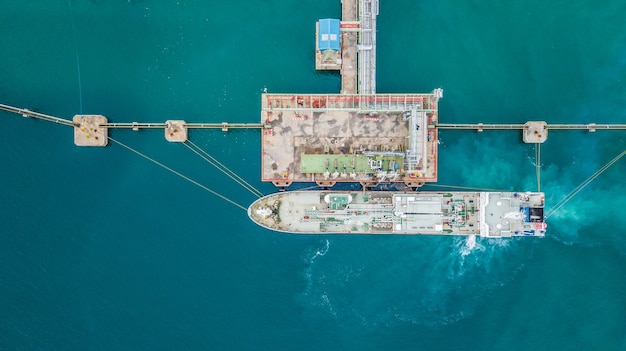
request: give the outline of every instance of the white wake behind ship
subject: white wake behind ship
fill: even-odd
[[[437,192],[357,191],[290,191],[272,194],[261,198],[252,203],[248,209],[248,215],[254,222],[267,229],[281,232],[297,234],[367,234],[432,235],[476,235],[493,238],[520,236],[544,236],[547,226],[544,220],[544,194],[540,192]]]

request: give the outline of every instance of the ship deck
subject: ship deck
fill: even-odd
[[[489,192],[406,192],[372,191],[351,192],[345,191],[293,191],[272,194],[255,201],[248,210],[248,214],[253,221],[268,229],[289,233],[304,234],[362,234],[441,235],[477,235],[494,238],[517,236],[544,236],[546,227],[543,214],[544,198],[543,193]]]

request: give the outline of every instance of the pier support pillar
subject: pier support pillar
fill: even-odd
[[[167,141],[174,142],[183,142],[187,141],[188,131],[186,126],[186,122],[182,120],[168,120],[164,123],[166,123],[165,133],[165,137]]]
[[[523,135],[523,141],[526,143],[542,143],[546,141],[548,134],[547,123],[543,121],[530,121],[524,124]]]

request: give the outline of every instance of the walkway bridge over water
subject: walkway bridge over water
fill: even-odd
[[[485,130],[522,130],[527,128],[528,124],[485,124],[481,123],[469,124],[454,124],[441,123],[437,124],[437,129],[475,130],[481,132]],[[546,124],[545,127],[548,130],[587,130],[590,132],[594,132],[598,130],[626,130],[626,124],[598,124],[594,123],[584,124]]]
[[[4,104],[0,104],[0,110],[15,113],[23,116],[24,117],[31,117],[67,126],[76,127],[76,123],[71,120],[61,118],[41,113],[24,108],[20,108]],[[221,129],[224,131],[231,129],[261,129],[265,127],[262,123],[237,123],[221,122],[219,123],[185,123],[185,127],[189,129]],[[109,123],[103,123],[98,125],[102,127],[117,129],[131,129],[135,130],[146,129],[164,129],[168,127],[168,123],[166,122],[161,123],[139,122]]]
[[[420,106],[422,111],[430,111],[428,95],[366,95],[356,94],[339,96],[335,95],[316,94],[298,95],[298,99],[306,100],[307,106],[312,111],[320,110],[326,111],[335,109],[345,111],[349,110],[360,111],[384,111],[389,110],[410,112],[413,105]],[[528,132],[535,131],[545,131],[542,136],[526,141],[532,143],[540,143],[546,140],[548,130],[585,130],[590,132],[616,130],[626,130],[626,124],[589,123],[585,124],[550,124],[546,122],[528,122],[523,124],[455,123],[437,123],[429,127],[441,130],[474,130],[478,132],[489,130],[519,130]],[[131,129],[135,131],[143,129],[162,129],[167,130],[176,127],[185,129],[219,129],[226,131],[233,129],[271,129],[271,126],[261,123],[233,123],[229,122],[211,123],[188,123],[179,120],[153,123],[147,122],[99,123],[94,126],[105,129]],[[21,108],[0,103],[0,109],[26,117],[34,118],[66,126],[74,127],[77,133],[81,132],[81,124],[75,121],[38,112],[25,108]],[[281,99],[280,95],[270,96],[276,100],[269,103],[276,110],[289,110],[294,108],[288,103],[294,101],[293,96],[285,94]],[[76,115],[74,119],[79,118],[91,115]],[[99,146],[97,145],[78,145],[82,146]],[[185,141],[183,140],[168,140],[172,141]]]
[[[347,95],[340,100],[334,95],[314,94],[316,95],[306,95],[307,98],[323,100],[339,104],[337,109],[349,109],[362,110],[377,107],[382,110],[391,106],[394,111],[397,103],[400,109],[408,111],[411,104],[417,103],[413,99],[413,95],[409,95],[401,101],[392,100],[391,93],[387,99],[382,95],[373,96]],[[439,123],[434,126],[438,129],[453,130],[474,130],[480,132],[487,130],[524,130],[529,124],[517,124],[455,123]],[[75,126],[74,121],[42,113],[25,108],[21,108],[0,103],[0,110],[18,114],[24,117],[31,117],[67,126]],[[577,124],[551,124],[545,123],[546,130],[586,130],[592,132],[600,130],[626,130],[626,124],[607,124],[599,123]],[[219,123],[186,123],[185,126],[190,129],[242,129],[260,129],[269,127],[261,123],[239,123],[221,122]],[[108,128],[131,129],[162,129],[167,128],[167,123],[129,122],[122,123],[106,123],[101,126]],[[292,99],[290,94],[286,99]],[[283,109],[289,109],[286,105]],[[310,107],[315,109],[314,104]],[[368,103],[367,107],[363,106]]]

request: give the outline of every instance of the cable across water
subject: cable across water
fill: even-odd
[[[614,158],[593,174],[554,205],[546,215],[546,219],[553,215],[568,202],[575,196],[585,187],[620,159],[626,154],[626,149]]]
[[[81,115],[83,113],[82,92],[82,87],[80,67],[80,63],[78,53],[78,49],[76,35],[75,27],[73,17],[73,13],[71,4],[71,0],[68,0],[68,4],[70,15],[73,39],[75,49],[77,68],[78,85],[79,91],[79,109]]]
[[[426,187],[438,187],[443,188],[460,189],[476,191],[481,191],[502,192],[507,192],[511,190],[507,190],[488,188],[473,187],[459,186],[444,185],[438,184],[427,184]]]
[[[535,154],[536,152],[535,159],[536,174],[537,182],[537,186],[538,190],[536,191],[540,192],[541,190],[541,177],[540,179],[541,171],[541,145],[542,144],[539,143],[535,144]]]
[[[189,140],[182,144],[195,153],[210,164],[247,190],[258,197],[262,197],[264,194],[260,191],[254,187],[240,176],[221,163],[207,152]],[[190,146],[192,144],[193,148]]]
[[[129,150],[146,159],[167,170],[192,183],[203,189],[224,200],[240,208],[245,211],[248,211],[245,207],[226,197],[210,189],[194,180],[171,168],[161,163],[138,151],[110,137],[106,137],[111,141]]]

